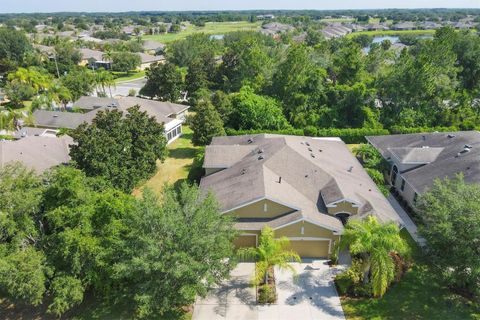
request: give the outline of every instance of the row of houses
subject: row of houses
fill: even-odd
[[[107,70],[111,69],[113,61],[103,52],[99,50],[95,50],[87,48],[80,48],[79,51],[81,55],[81,60],[79,65],[84,66],[88,66],[89,68],[96,69],[103,68]],[[140,57],[141,63],[138,69],[140,70],[144,70],[151,66],[151,64],[165,61],[165,57],[162,55],[154,55],[147,53],[143,52],[139,52],[134,54],[136,54]],[[55,48],[53,47],[41,45],[33,45],[36,49],[48,56],[49,59],[55,59]],[[159,52],[161,46],[155,44],[151,41],[146,43],[145,50],[149,52],[155,51],[155,53]]]
[[[257,247],[261,228],[268,226],[274,229],[276,237],[287,236],[290,240],[292,249],[304,258],[330,257],[342,234],[346,221],[352,219],[363,219],[368,216],[374,216],[383,222],[395,222],[401,225],[404,221],[383,195],[358,161],[339,138],[320,138],[265,134],[239,136],[217,137],[206,147],[204,164],[205,176],[201,179],[200,187],[204,193],[211,192],[216,196],[221,206],[222,214],[235,217],[235,228],[241,232],[235,243],[237,247]],[[408,204],[414,208],[416,199],[431,187],[436,178],[452,178],[459,173],[464,174],[466,183],[480,183],[480,133],[475,131],[464,132],[413,134],[366,137],[368,142],[378,149],[390,166],[388,176],[392,186]]]
[[[405,21],[407,22],[402,22],[392,25],[386,23],[374,23],[363,25],[364,24],[346,23],[331,23],[326,25],[321,31],[326,39],[341,37],[353,32],[370,31],[379,31],[394,30],[398,31],[415,30],[434,30],[444,26],[451,26],[457,29],[472,29],[477,26],[472,21],[462,22],[448,22],[440,23],[429,21],[422,22],[416,23],[418,22]]]
[[[0,140],[0,169],[10,162],[20,162],[39,173],[58,165],[67,164],[70,160],[69,149],[73,142],[72,138],[66,135],[57,136],[60,128],[74,129],[83,123],[91,123],[99,111],[112,110],[126,111],[130,107],[138,105],[141,111],[147,112],[149,116],[155,117],[158,122],[164,124],[165,135],[169,144],[182,135],[182,128],[189,106],[132,97],[126,97],[117,99],[90,97],[83,97],[74,103],[74,107],[79,109],[83,112],[68,112],[41,110],[36,110],[33,115],[34,127],[22,127],[13,134],[14,140]]]

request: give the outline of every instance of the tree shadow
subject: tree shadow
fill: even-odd
[[[180,148],[170,149],[168,154],[169,156],[170,157],[176,159],[190,159],[194,158],[196,153],[196,149],[192,147],[182,147],[184,148]]]

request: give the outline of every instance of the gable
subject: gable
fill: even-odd
[[[331,204],[327,206],[327,210],[329,214],[334,215],[338,213],[349,213],[350,215],[354,215],[358,213],[359,205],[352,201],[347,200],[344,200]]]
[[[272,200],[266,199],[261,199],[254,202],[232,210],[225,212],[225,214],[231,215],[241,219],[265,218],[272,219],[297,210],[286,205],[281,204]]]
[[[275,230],[275,236],[278,238],[284,236],[291,238],[301,237],[306,238],[322,238],[335,239],[338,237],[333,231],[323,227],[314,224],[304,220],[289,224],[288,224]]]

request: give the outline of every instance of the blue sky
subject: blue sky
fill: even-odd
[[[356,0],[339,0],[335,1],[329,0],[172,0],[83,0],[0,0],[0,12],[48,12],[71,11],[112,11],[110,12],[153,10],[160,11],[183,10],[233,10],[256,9],[352,9],[387,8],[480,8],[480,0],[366,0],[362,1]]]

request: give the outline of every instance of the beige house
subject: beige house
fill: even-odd
[[[381,221],[401,221],[396,213],[354,156],[339,138],[317,138],[294,136],[261,134],[256,135],[221,137],[214,138],[211,145],[206,148],[204,166],[206,173],[199,184],[203,192],[212,191],[221,204],[222,214],[235,216],[236,228],[242,232],[235,242],[237,247],[256,246],[262,228],[267,225],[274,229],[276,237],[287,236],[291,241],[292,248],[305,258],[322,257],[329,257],[340,238],[343,231],[343,224],[349,219],[360,219],[373,214]]]

